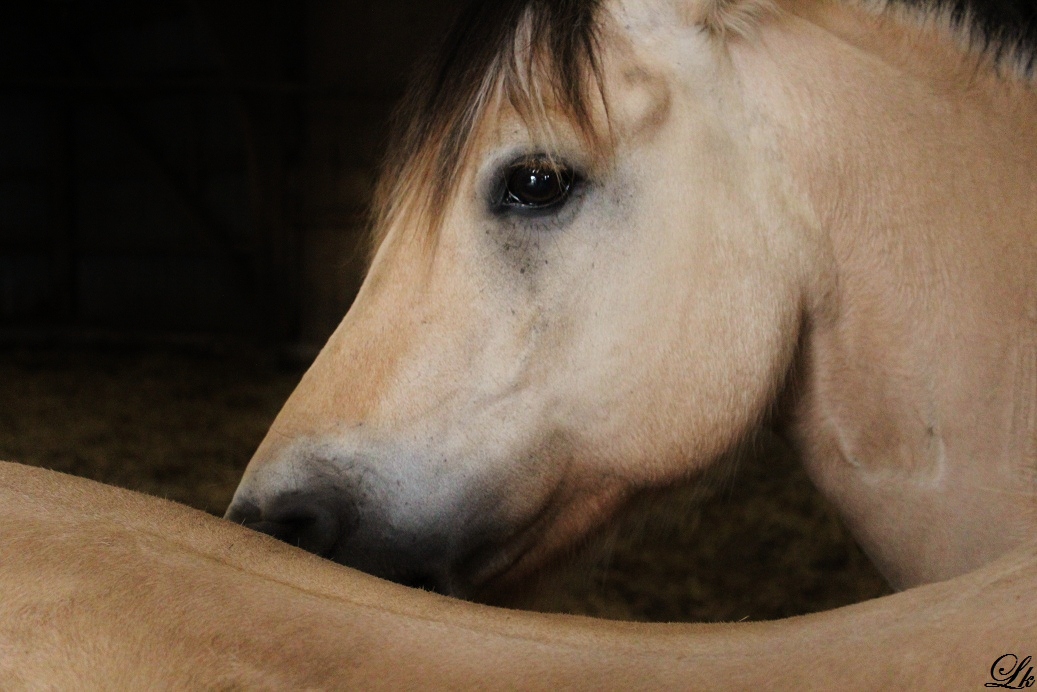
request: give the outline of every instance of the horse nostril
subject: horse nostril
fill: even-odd
[[[316,520],[312,517],[299,517],[295,518],[286,518],[280,521],[274,521],[262,520],[243,523],[245,527],[271,536],[277,539],[294,545],[301,536],[309,532]]]
[[[291,545],[325,557],[331,554],[339,539],[340,524],[334,511],[316,498],[304,498],[294,495],[276,498],[261,509],[250,502],[234,503],[225,514],[227,519],[241,524],[247,528],[266,534]]]
[[[225,513],[224,518],[229,521],[239,524],[244,525],[252,521],[258,520],[261,513],[257,505],[251,502],[242,500],[234,500]]]

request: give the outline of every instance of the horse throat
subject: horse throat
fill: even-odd
[[[794,185],[815,212],[822,248],[813,310],[807,319],[793,428],[812,478],[841,511],[862,544],[895,587],[945,579],[984,564],[1023,542],[1037,527],[1035,480],[1037,473],[1037,153],[1037,94],[1007,67],[996,71],[985,57],[964,54],[949,28],[864,11],[849,5],[827,3],[817,6],[800,5],[761,29],[758,39],[733,48],[747,96],[770,124]]]

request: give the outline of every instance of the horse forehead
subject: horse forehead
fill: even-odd
[[[715,52],[711,50],[706,32],[701,30],[701,18],[712,0],[614,0],[606,6],[609,19],[603,22],[600,60],[603,68],[612,131],[622,140],[635,142],[652,136],[669,121],[675,99],[688,67],[710,64],[715,60]],[[713,69],[701,72],[713,76]]]
[[[651,137],[668,122],[672,109],[674,86],[670,70],[627,46],[617,51],[607,51],[602,60],[604,88],[607,100],[607,112],[592,98],[596,107],[594,117],[600,126],[607,127],[619,144],[636,144]],[[583,138],[563,107],[545,95],[540,105],[543,122],[530,123],[505,99],[501,99],[484,120],[476,136],[476,151],[486,151],[514,144],[544,146],[562,155],[583,149]],[[546,137],[548,142],[538,141]]]
[[[672,111],[673,91],[671,81],[663,71],[644,64],[629,63],[623,66],[616,80],[617,84],[610,93],[610,118],[614,132],[623,141],[635,143],[652,138],[669,120]]]
[[[608,14],[625,30],[632,33],[652,33],[694,23],[698,20],[711,0],[611,0],[604,5]]]

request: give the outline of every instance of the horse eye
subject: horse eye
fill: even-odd
[[[564,166],[553,165],[545,160],[533,160],[520,162],[509,167],[505,173],[503,184],[503,193],[498,206],[503,209],[513,209],[534,211],[547,209],[563,203],[569,197],[576,175],[572,169]]]

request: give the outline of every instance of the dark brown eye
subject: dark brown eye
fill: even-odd
[[[501,208],[513,208],[525,210],[543,210],[560,204],[568,198],[575,178],[575,173],[565,166],[553,165],[546,161],[534,160],[513,165],[505,172],[504,189],[500,204]]]

